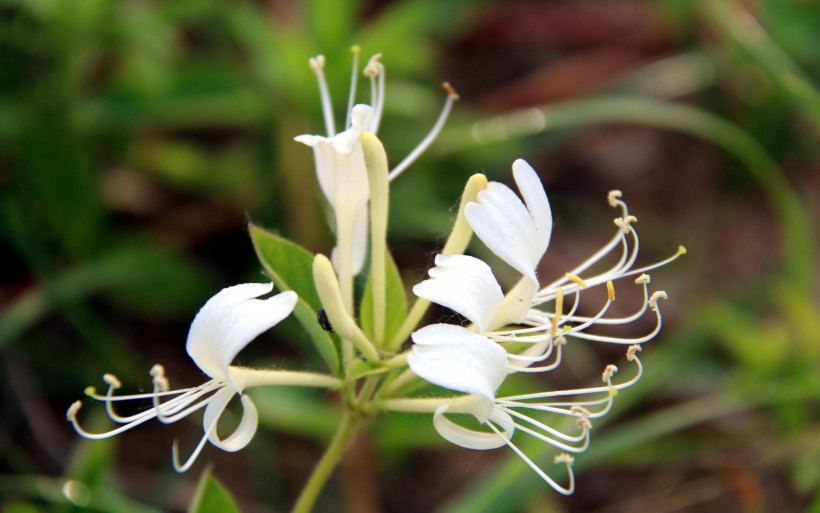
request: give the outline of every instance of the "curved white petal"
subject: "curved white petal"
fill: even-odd
[[[411,335],[415,344],[408,358],[409,367],[420,377],[436,385],[453,390],[478,395],[492,402],[495,392],[506,376],[507,353],[502,347],[488,339],[459,326],[444,324],[434,324],[423,327]]]
[[[539,179],[533,170],[524,161],[518,160],[515,165],[515,178],[527,203],[527,206],[509,187],[497,182],[492,182],[477,195],[477,202],[470,202],[465,209],[467,219],[476,234],[489,249],[515,269],[532,280],[536,282],[535,268],[546,250],[551,234],[552,221],[549,205]]]
[[[438,254],[435,260],[436,266],[427,271],[431,278],[413,286],[413,292],[418,296],[448,308],[464,316],[477,326],[480,332],[487,330],[492,319],[504,300],[504,295],[489,266],[479,259],[464,255],[446,255]]]
[[[444,438],[452,443],[465,448],[480,450],[487,450],[502,447],[512,438],[515,429],[513,420],[507,413],[496,407],[490,415],[488,420],[501,426],[504,431],[504,435],[493,432],[485,432],[468,429],[451,421],[444,415],[447,411],[449,405],[445,404],[438,408],[434,414],[433,421],[436,431]]]
[[[297,295],[292,291],[286,291],[264,300],[254,299],[273,290],[273,283],[248,283],[225,288],[210,299],[199,311],[191,324],[186,345],[187,352],[198,366],[212,378],[227,377],[227,368],[235,357],[246,345],[260,334],[277,324],[291,313],[297,300]]]
[[[208,440],[216,447],[229,452],[234,452],[242,449],[251,441],[258,427],[258,412],[252,400],[246,395],[240,395],[243,408],[242,418],[233,433],[225,439],[221,439],[215,426],[225,409],[228,403],[237,392],[229,388],[223,388],[215,394],[206,407],[203,417],[203,426],[208,435]],[[215,427],[209,430],[211,426]]]
[[[540,245],[535,251],[539,254],[539,260],[546,251],[550,241],[553,222],[550,205],[545,191],[539,177],[533,168],[524,159],[517,159],[513,164],[513,176],[535,224],[537,235],[534,240]]]

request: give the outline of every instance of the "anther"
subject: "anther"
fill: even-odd
[[[554,344],[557,346],[565,346],[567,343],[567,339],[562,335],[556,335],[554,339]]]
[[[323,71],[325,63],[325,57],[322,55],[318,55],[315,57],[309,58],[309,65],[315,73],[319,73]]]
[[[551,334],[554,336],[556,333],[560,322],[560,318],[562,315],[563,304],[563,300],[564,292],[562,287],[559,287],[556,292],[555,305],[555,314],[552,321],[551,330]]]
[[[646,274],[642,274],[635,279],[635,283],[641,285],[645,284],[649,284],[651,281],[650,275]]]
[[[565,277],[571,281],[577,284],[582,288],[587,288],[588,286],[586,282],[583,279],[576,275],[571,273],[567,273],[566,272]]]
[[[383,66],[379,61],[383,54],[379,53],[372,56],[368,62],[363,72],[364,76],[371,78],[375,78],[382,72]]]
[[[613,376],[618,370],[617,366],[613,364],[608,364],[605,368],[602,374],[602,379],[605,383],[609,383]]]
[[[653,293],[648,301],[648,303],[651,309],[656,311],[658,308],[658,303],[657,305],[659,299],[668,299],[668,294],[664,291],[657,291]]]
[[[608,298],[610,302],[614,302],[615,298],[615,294],[614,285],[612,281],[610,280],[611,281],[607,281],[606,286],[607,290]]]
[[[678,249],[678,255],[685,255],[687,252],[686,246],[680,245]]]
[[[122,387],[120,380],[114,375],[109,373],[103,374],[103,381],[107,384],[113,389],[118,389]]]
[[[164,367],[160,364],[156,364],[154,365],[153,365],[149,372],[149,375],[153,378],[164,377],[165,373]]]
[[[631,362],[632,361],[634,361],[636,357],[636,353],[641,351],[642,349],[640,345],[631,345],[628,349],[626,356],[627,360]]]
[[[572,465],[574,462],[574,458],[570,455],[566,453],[562,453],[555,456],[554,461],[555,464],[561,464]]]
[[[96,387],[92,386],[87,386],[84,390],[84,394],[91,397],[92,397],[98,394],[97,393]]]
[[[66,413],[66,419],[72,422],[76,420],[77,414],[82,406],[82,401],[77,400],[69,407]]]
[[[578,418],[576,422],[577,426],[581,428],[582,430],[587,431],[591,430],[592,426],[592,425],[588,418],[584,417],[580,417],[582,418]]]
[[[622,192],[619,190],[611,190],[608,194],[608,202],[611,207],[618,207],[618,201],[622,196]]]
[[[572,413],[577,416],[582,417],[587,417],[591,416],[591,412],[587,409],[584,407],[577,405],[575,405],[571,407],[571,413]]]
[[[443,82],[442,86],[445,91],[451,99],[456,100],[456,101],[460,99],[460,96],[453,86],[448,82]]]

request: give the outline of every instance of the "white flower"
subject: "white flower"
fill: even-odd
[[[477,235],[495,253],[524,276],[505,296],[489,265],[474,257],[462,255],[437,255],[434,267],[429,270],[430,278],[416,285],[413,290],[416,295],[451,309],[467,318],[478,333],[498,343],[527,343],[525,348],[509,354],[508,370],[534,372],[554,369],[560,363],[562,347],[570,337],[582,339],[631,345],[649,341],[661,330],[662,319],[657,301],[667,296],[661,291],[650,294],[648,288],[650,278],[645,272],[665,264],[683,254],[683,248],[674,256],[661,262],[637,269],[633,268],[639,248],[638,236],[632,225],[636,220],[629,212],[618,191],[609,194],[609,203],[622,209],[622,216],[615,220],[616,234],[601,250],[558,280],[539,290],[535,270],[549,243],[552,220],[548,200],[534,170],[520,158],[513,164],[514,176],[526,204],[506,186],[494,182],[478,194],[478,203],[469,203],[466,208],[468,220]],[[619,318],[605,316],[615,299],[613,281],[638,274],[636,283],[643,287],[644,302],[633,314]],[[634,322],[652,309],[657,324],[651,332],[636,338],[610,336],[592,332],[597,327]],[[593,316],[579,314],[582,293],[602,285],[606,286],[604,303]],[[616,263],[606,270],[583,278],[579,276],[619,248],[622,252]],[[537,366],[533,365],[554,355],[553,363]]]
[[[92,386],[86,390],[87,396],[105,403],[107,413],[112,420],[123,425],[113,430],[102,433],[88,433],[78,424],[77,413],[83,403],[76,401],[68,410],[67,417],[79,434],[90,439],[108,438],[155,418],[164,423],[173,423],[204,407],[203,422],[204,435],[191,455],[184,463],[180,463],[176,442],[173,448],[174,467],[179,471],[185,471],[192,465],[208,440],[218,448],[231,452],[242,449],[250,442],[257,428],[258,414],[252,400],[242,393],[245,388],[260,384],[259,370],[229,366],[234,358],[249,342],[290,315],[297,301],[296,293],[285,291],[267,299],[255,299],[273,290],[273,284],[250,283],[225,288],[210,299],[197,314],[190,327],[186,347],[188,353],[199,368],[211,379],[198,387],[170,390],[162,365],[155,365],[151,370],[154,391],[145,394],[113,395],[122,386],[119,380],[111,374],[104,375],[103,379],[109,386],[107,395],[99,395]],[[239,424],[231,435],[223,439],[217,432],[218,421],[231,399],[236,395],[240,395],[243,411]],[[121,416],[113,409],[116,401],[151,399],[154,407],[133,415]],[[164,403],[160,399],[174,397]]]
[[[607,366],[602,376],[606,386],[546,392],[497,398],[494,393],[503,382],[508,370],[506,353],[498,344],[487,338],[457,326],[436,323],[413,333],[414,346],[407,362],[415,374],[436,385],[470,395],[445,400],[434,412],[433,425],[442,437],[455,444],[467,448],[481,450],[492,449],[507,445],[518,455],[543,479],[560,493],[569,494],[574,491],[574,479],[571,469],[572,458],[564,453],[556,455],[555,462],[566,464],[570,479],[564,488],[550,477],[511,440],[517,430],[568,453],[580,453],[588,448],[591,425],[590,419],[601,417],[609,411],[618,390],[631,386],[641,378],[642,366],[636,356],[639,346],[631,346],[627,354],[628,360],[637,362],[638,374],[627,382],[614,385],[611,378],[617,369],[614,365]],[[465,427],[448,418],[446,414],[470,414],[490,431],[481,431]],[[575,417],[578,433],[566,434],[565,422],[559,422],[562,417]],[[535,417],[552,416],[559,420],[556,428]],[[536,412],[527,415],[520,410]]]
[[[364,265],[367,251],[368,214],[367,205],[370,195],[367,173],[359,137],[363,131],[377,134],[384,107],[385,89],[385,71],[378,54],[371,58],[364,70],[364,75],[369,78],[371,94],[370,104],[355,104],[358,72],[358,47],[353,47],[354,62],[344,130],[337,134],[335,127],[333,108],[328,86],[324,74],[325,58],[321,55],[310,59],[310,66],[316,75],[319,86],[327,136],[311,135],[300,135],[294,139],[313,148],[317,175],[320,186],[333,211],[337,244],[332,254],[334,266],[340,275],[359,273]],[[388,174],[392,181],[398,176],[430,146],[440,132],[458,95],[449,85],[445,85],[448,96],[441,113],[432,129],[416,148]]]
[[[487,188],[478,193],[477,202],[466,205],[465,214],[475,233],[490,250],[524,276],[537,283],[536,268],[547,249],[552,231],[552,214],[546,194],[536,173],[526,161],[519,159],[512,164],[513,175],[524,202],[507,186],[497,182],[490,182]]]

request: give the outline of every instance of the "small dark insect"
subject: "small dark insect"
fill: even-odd
[[[329,320],[326,312],[324,308],[320,308],[320,309],[317,313],[317,321],[322,329],[328,332],[333,332],[333,328]]]

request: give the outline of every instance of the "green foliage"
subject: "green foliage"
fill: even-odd
[[[294,311],[294,315],[306,331],[331,370],[337,374],[341,373],[339,348],[337,338],[322,329],[317,320],[317,313],[322,308],[313,283],[312,266],[313,256],[306,250],[286,239],[255,225],[251,224],[249,228],[254,246],[260,261],[268,274],[280,290],[294,290],[300,297]]]
[[[210,466],[202,474],[191,502],[188,509],[188,513],[239,513],[240,511],[231,496],[217,479],[212,476]]]

